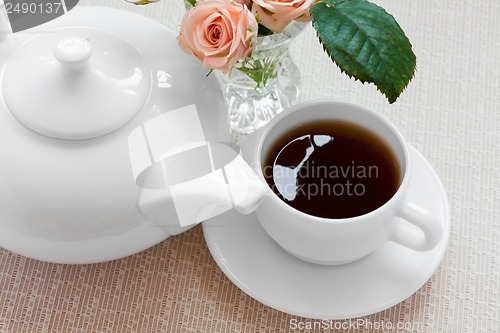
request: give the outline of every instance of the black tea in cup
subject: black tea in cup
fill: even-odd
[[[264,158],[263,173],[269,186],[284,202],[298,210],[310,215],[325,218],[347,218],[366,214],[385,204],[396,192],[400,183],[400,168],[394,154],[384,141],[369,130],[352,123],[332,120],[322,120],[304,124],[285,133],[272,144]]]

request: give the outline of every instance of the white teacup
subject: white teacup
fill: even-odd
[[[284,249],[291,254],[308,262],[333,265],[352,262],[368,255],[390,240],[417,251],[428,251],[437,245],[441,238],[442,232],[440,223],[422,207],[415,205],[407,196],[411,172],[411,162],[407,145],[401,135],[394,126],[378,114],[351,104],[329,101],[320,101],[298,105],[276,116],[260,134],[252,159],[254,168],[260,178],[264,181],[262,163],[274,142],[290,130],[303,124],[317,120],[335,120],[349,122],[368,129],[384,140],[392,151],[400,168],[400,181],[399,188],[389,201],[371,212],[354,217],[337,219],[316,217],[295,209],[286,203],[270,190],[256,212],[258,219],[267,233]],[[405,220],[419,229],[409,228]]]

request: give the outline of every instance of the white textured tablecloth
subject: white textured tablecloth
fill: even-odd
[[[291,52],[301,70],[303,82],[300,100],[331,99],[352,102],[377,111],[394,122],[409,142],[431,162],[445,185],[451,205],[452,226],[449,248],[440,267],[427,284],[412,297],[395,307],[370,317],[374,320],[421,322],[426,326],[417,332],[500,333],[500,189],[500,0],[375,0],[378,4],[394,15],[412,42],[417,58],[417,75],[397,102],[393,106],[372,86],[352,81],[340,72],[323,52],[312,28],[298,37]],[[0,256],[0,332],[194,332],[289,332],[290,316],[256,302],[232,285],[218,270],[204,247],[201,230],[198,228],[143,253],[113,263],[72,267],[35,262],[2,249]],[[182,0],[163,0],[159,3],[142,7],[133,6],[121,0],[83,0],[80,4],[110,6],[143,14],[177,31],[184,10]],[[66,290],[61,299],[59,287]]]

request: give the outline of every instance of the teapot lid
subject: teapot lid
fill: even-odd
[[[116,130],[131,120],[141,109],[147,100],[151,90],[151,71],[140,51],[131,44],[118,36],[95,28],[70,27],[55,30],[38,36],[28,41],[13,54],[7,64],[2,82],[4,99],[8,110],[20,123],[41,134],[58,139],[77,140],[95,138]]]

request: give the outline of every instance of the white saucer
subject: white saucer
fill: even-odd
[[[433,274],[442,260],[448,244],[450,231],[450,215],[447,197],[439,178],[425,158],[411,146],[410,153],[414,167],[409,193],[412,201],[421,205],[437,216],[443,225],[443,237],[440,243],[430,252],[417,252],[391,242],[386,243],[383,247],[363,259],[353,263],[339,266],[323,266],[311,264],[300,260],[288,254],[265,233],[254,213],[245,216],[234,212],[229,212],[203,223],[204,235],[212,256],[228,278],[247,294],[266,305],[290,314],[317,319],[345,319],[369,315],[386,309],[404,300],[416,292]]]

